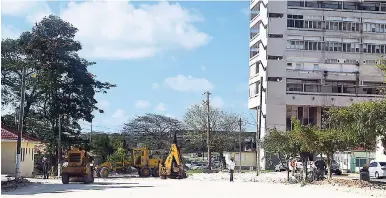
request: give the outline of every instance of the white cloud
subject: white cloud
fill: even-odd
[[[42,1],[38,1],[28,0],[19,1],[15,0],[17,1],[3,1],[1,4],[1,14],[6,16],[23,17],[30,23],[32,24],[41,20],[44,16],[49,16],[47,15],[52,14],[52,12],[50,8],[46,2]]]
[[[224,102],[222,98],[218,96],[214,96],[216,97],[212,97],[212,99],[210,101],[212,106],[216,108],[220,108],[224,106]]]
[[[88,1],[86,2],[69,2],[67,7],[62,10],[60,14],[62,19],[71,23],[80,30],[75,37],[82,42],[83,48],[82,53],[88,57],[112,59],[136,59],[150,57],[167,50],[193,49],[207,44],[212,38],[205,33],[198,30],[193,24],[204,20],[199,13],[185,9],[176,3],[160,2],[156,4],[142,4],[137,8],[131,3],[119,1],[110,2],[102,1]]]
[[[202,65],[201,68],[202,71],[206,71],[207,67],[206,69],[206,66]]]
[[[2,25],[1,32],[1,37],[4,39],[8,38],[12,39],[16,39],[17,38],[21,35],[21,31],[17,29],[13,26],[9,25],[4,25],[3,27]]]
[[[158,103],[158,104],[155,108],[156,111],[161,112],[167,111],[166,110],[167,108],[164,103]]]
[[[157,82],[156,82],[152,84],[152,88],[154,89],[158,89],[160,86],[161,85]]]
[[[193,91],[191,92],[196,92],[209,91],[214,89],[214,86],[207,79],[203,78],[195,78],[191,76],[185,76],[180,74],[174,77],[170,77],[165,79],[164,83],[171,88],[178,91],[186,92]]]
[[[139,109],[145,109],[149,107],[150,107],[150,102],[149,102],[145,100],[137,100],[135,104],[135,107]]]
[[[105,124],[112,125],[121,125],[128,121],[129,117],[124,110],[120,109],[118,109],[112,114],[111,119],[105,120],[104,121]]]
[[[110,107],[110,103],[108,101],[104,100],[100,100],[97,104],[98,108],[100,108],[104,110],[105,110]]]

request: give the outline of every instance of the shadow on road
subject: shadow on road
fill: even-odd
[[[96,182],[92,184],[75,183],[65,184],[42,183],[34,184],[33,184],[29,186],[18,189],[14,191],[4,192],[1,193],[4,195],[32,195],[50,193],[63,193],[81,191],[88,190],[86,191],[92,190],[96,190],[115,189],[120,188],[118,189],[133,188],[142,188],[153,187],[155,186],[143,185],[135,185],[139,183],[120,183],[100,182]]]

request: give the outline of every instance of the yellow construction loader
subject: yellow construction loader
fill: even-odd
[[[107,178],[111,172],[115,172],[126,173],[130,172],[132,168],[135,168],[138,172],[139,177],[151,177],[149,176],[158,177],[159,175],[159,164],[162,160],[159,158],[151,158],[149,149],[145,148],[136,148],[132,150],[130,159],[128,160],[123,159],[119,162],[105,162],[96,167],[96,173],[97,177]]]
[[[183,167],[182,160],[182,156],[179,148],[177,145],[177,140],[176,133],[174,133],[174,140],[172,145],[171,146],[169,154],[163,158],[162,162],[159,165],[159,174],[162,180],[163,179],[169,178],[176,179],[182,179],[187,177],[186,173]]]
[[[94,169],[90,155],[84,150],[80,150],[79,148],[73,148],[68,152],[64,163],[63,162],[62,178],[62,182],[63,184],[67,184],[71,181],[72,182],[83,182],[86,184],[93,183],[94,181]]]

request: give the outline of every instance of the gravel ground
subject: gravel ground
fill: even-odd
[[[126,197],[135,198],[145,198],[149,197],[166,198],[191,198],[195,197],[212,198],[217,197],[222,198],[233,197],[249,197],[254,195],[272,197],[309,197],[310,195],[315,198],[329,197],[350,198],[386,197],[385,190],[375,190],[347,188],[329,185],[307,185],[302,188],[299,184],[293,185],[289,185],[278,183],[284,179],[285,174],[264,174],[257,178],[253,173],[235,174],[235,182],[232,183],[228,181],[228,174],[223,173],[217,174],[196,174],[184,180],[163,180],[156,178],[124,178],[96,179],[94,184],[71,184],[65,185],[61,184],[60,180],[53,180],[31,179],[31,182],[41,182],[41,183],[19,189],[15,191],[2,193],[2,198],[25,198],[29,197],[42,198],[59,198],[64,197],[69,198],[83,198],[87,197],[100,198]]]

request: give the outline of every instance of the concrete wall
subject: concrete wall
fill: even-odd
[[[248,169],[252,166],[255,170],[256,164],[256,152],[241,152],[241,165],[242,169]],[[225,151],[224,156],[226,159],[226,160],[231,158],[232,157],[234,158],[236,167],[239,167],[240,165],[240,161],[239,152],[226,152]]]
[[[3,140],[1,143],[1,174],[8,174],[13,175],[15,174],[16,162],[16,141],[14,141],[8,142]],[[20,173],[22,177],[33,177],[34,167],[34,149],[35,143],[27,142],[22,142],[22,147],[21,145],[22,151],[22,156],[20,164]]]

